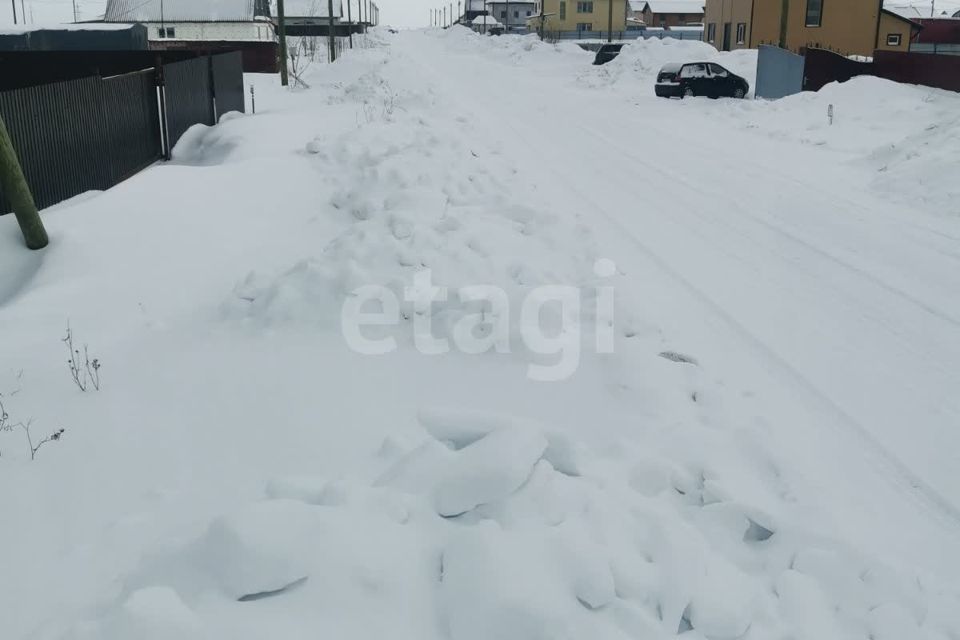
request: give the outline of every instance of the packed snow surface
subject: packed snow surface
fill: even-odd
[[[687,640],[960,639],[960,205],[952,170],[960,156],[960,95],[865,78],[775,102],[655,99],[652,85],[662,63],[712,59],[755,82],[751,53],[721,54],[698,42],[637,42],[603,68],[577,46],[451,30],[369,35],[337,63],[309,68],[306,88],[282,90],[274,77],[254,76],[258,112],[189,131],[170,162],[150,169],[107,192],[88,194],[43,212],[52,245],[39,254],[23,250],[13,216],[0,217],[0,396],[6,415],[0,443],[0,638],[52,640],[374,638],[477,640],[680,638]],[[364,341],[388,346],[377,356],[352,351],[342,312],[370,284],[397,300],[396,323],[365,328]],[[522,308],[539,290],[556,284],[577,290],[577,305],[544,305],[538,318],[551,354],[534,347]],[[70,378],[62,338],[69,322],[75,345],[100,361],[101,388],[81,392]],[[470,287],[495,287],[506,304],[498,310],[479,307]],[[426,307],[419,303],[427,274],[450,295]],[[32,458],[20,423],[29,423],[33,441],[66,428]],[[425,347],[416,327],[427,318],[435,340]]]

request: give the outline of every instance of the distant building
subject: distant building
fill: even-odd
[[[155,50],[178,50],[202,53],[237,50],[242,52],[245,72],[276,72],[278,58],[275,32],[270,19],[269,0],[108,0],[103,21],[107,23],[140,23],[146,27],[149,47]]]
[[[327,36],[330,26],[330,0],[284,0],[285,23],[287,36]],[[333,0],[333,17],[334,31],[336,35],[346,36],[351,31],[347,21],[354,25],[360,23],[360,17],[356,14],[359,10],[356,0],[351,0],[349,20],[346,7],[346,3],[341,0]],[[277,8],[274,0],[273,5],[273,24],[277,23]]]
[[[270,12],[268,0],[108,0],[103,22],[112,23],[141,23],[148,27],[148,36],[151,41],[246,41],[261,42],[274,40],[274,34],[269,19]]]
[[[960,18],[942,17],[938,18],[925,18],[918,20],[923,29],[915,35],[910,45],[910,51],[921,53],[934,53],[950,55],[960,55]]]
[[[464,7],[464,13],[461,19],[461,23],[465,25],[473,25],[475,18],[484,16],[488,11],[484,0],[465,0]]]
[[[704,15],[704,0],[632,0],[631,5],[634,20],[641,20],[647,27],[666,28],[677,26],[685,26],[702,23]]]
[[[507,27],[511,31],[527,31],[528,19],[535,15],[539,14],[535,1],[523,2],[507,2],[503,0],[496,1],[487,1],[487,7],[488,13],[498,21]]]
[[[623,32],[627,30],[627,20],[631,15],[629,0],[614,0],[612,3],[608,0],[535,0],[533,14],[527,21],[528,30],[535,31],[539,29],[540,24],[541,2],[544,16],[543,21],[543,28],[546,33],[567,32],[607,32],[611,21],[610,7],[613,6],[612,19],[612,32]]]
[[[762,44],[780,45],[783,36],[785,48],[794,51],[807,47],[825,48],[846,55],[871,56],[876,49],[908,52],[911,38],[922,28],[920,24],[880,6],[878,0],[845,0],[841,2],[821,0],[706,0],[704,40],[721,50],[754,48]],[[781,21],[783,6],[787,7],[786,21]]]

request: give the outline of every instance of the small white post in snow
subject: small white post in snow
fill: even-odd
[[[829,124],[832,125],[834,121],[834,107],[831,103],[828,107],[827,113],[828,117]]]
[[[253,114],[256,114],[255,95],[255,89],[253,84],[251,84],[250,87],[251,105]]]

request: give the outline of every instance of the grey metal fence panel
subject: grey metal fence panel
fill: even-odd
[[[200,123],[208,125],[216,124],[213,101],[213,89],[211,77],[211,61],[207,56],[163,65],[165,99],[169,147],[173,148],[185,132],[192,126]]]
[[[803,91],[805,61],[804,57],[778,47],[767,45],[760,45],[758,55],[757,78],[755,92],[756,98],[777,99]]]
[[[223,114],[233,111],[245,112],[245,97],[244,90],[242,56],[240,51],[212,56],[212,64],[216,119],[219,121]]]
[[[647,39],[656,39],[703,40],[703,30],[632,30],[612,32],[612,39],[616,41]],[[605,31],[563,31],[559,32],[544,32],[544,39],[549,41],[574,40],[607,40],[609,34]]]
[[[94,77],[0,92],[0,113],[6,123],[29,185],[39,208],[47,207],[87,191],[108,189],[158,159],[161,154],[161,147],[154,71],[152,69],[109,78]],[[0,192],[0,214],[10,212],[9,204]]]
[[[948,55],[960,55],[960,44],[947,44],[925,43],[910,43],[910,53],[930,53]]]

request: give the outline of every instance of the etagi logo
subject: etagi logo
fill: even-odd
[[[456,289],[454,295],[445,287],[434,286],[431,269],[424,269],[415,274],[412,285],[404,288],[405,313],[401,315],[401,304],[393,290],[383,285],[360,286],[346,299],[341,310],[341,329],[348,346],[357,353],[365,355],[383,355],[395,351],[398,345],[395,337],[380,330],[362,331],[366,327],[395,327],[412,316],[413,344],[417,351],[426,355],[441,355],[451,351],[451,337],[454,348],[465,354],[477,355],[491,352],[510,354],[518,336],[524,348],[538,361],[528,364],[527,376],[535,381],[560,381],[571,377],[579,366],[583,344],[582,328],[584,318],[592,321],[595,353],[614,353],[614,286],[579,287],[555,284],[532,288],[519,302],[519,321],[517,326],[511,325],[511,298],[503,288],[490,285],[471,285]],[[447,310],[453,305],[455,321],[443,332],[450,337],[438,337],[434,331],[434,307],[442,303]],[[594,272],[599,279],[608,279],[616,273],[615,263],[602,258],[595,263]],[[589,309],[581,309],[584,296],[590,301]]]

